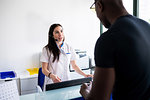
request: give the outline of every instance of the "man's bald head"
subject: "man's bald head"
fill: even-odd
[[[123,5],[123,4],[122,0],[95,0],[96,5],[96,9],[97,15],[98,17],[106,28],[109,28],[112,23],[120,16],[125,15],[123,14],[127,14],[127,12]]]
[[[123,0],[95,0],[96,2],[99,1],[100,2],[105,6],[109,8],[124,8],[122,1]]]

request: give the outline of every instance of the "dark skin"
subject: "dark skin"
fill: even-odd
[[[101,66],[97,66],[95,69],[95,71],[93,81],[91,85],[90,86],[86,84],[82,84],[80,91],[81,95],[87,100],[110,100],[110,98],[115,81],[115,70],[113,65],[112,68],[101,68]],[[124,7],[122,3],[122,0],[96,0],[95,6],[96,8],[96,12],[97,16],[106,28],[108,28],[115,22],[118,17],[123,16],[128,14],[128,13]]]
[[[80,93],[81,93],[83,97],[87,100],[110,100],[110,97],[114,83],[115,79],[115,73],[114,68],[102,68],[96,67],[93,80],[91,91],[88,85],[87,84],[83,84],[81,87]],[[91,92],[88,92],[89,91]]]

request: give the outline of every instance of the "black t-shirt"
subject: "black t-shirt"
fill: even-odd
[[[113,68],[115,69],[116,77],[115,84],[113,92],[113,99],[116,100],[146,100],[146,98],[150,98],[150,25],[146,22],[142,20],[130,15],[125,15],[127,16],[122,16],[118,18],[114,24],[104,33],[98,38],[95,48],[95,54],[94,52],[95,58],[95,63],[97,67],[108,68]]]

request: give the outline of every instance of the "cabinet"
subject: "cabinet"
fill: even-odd
[[[15,80],[17,84],[18,92],[20,95],[20,78],[16,77],[17,78],[12,78],[0,79],[0,82],[7,81]]]
[[[21,95],[33,93],[37,92],[36,91],[36,87],[38,83],[38,75],[33,75],[35,76],[26,76],[20,77],[20,89]]]

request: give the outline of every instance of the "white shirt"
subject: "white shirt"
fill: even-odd
[[[54,57],[52,53],[50,55],[50,52],[47,53],[47,51],[45,47],[43,48],[42,53],[40,60],[41,62],[45,62],[48,63],[48,70],[52,72],[54,74],[58,76],[61,80],[61,81],[65,81],[70,79],[69,68],[70,61],[75,60],[76,60],[76,54],[73,48],[66,43],[64,41],[64,43],[60,49],[59,61],[56,59],[53,63],[52,60],[53,62],[53,57]],[[54,82],[50,79],[51,78],[46,77],[45,76],[45,80],[44,84],[50,84]],[[48,56],[51,55],[50,57]]]

